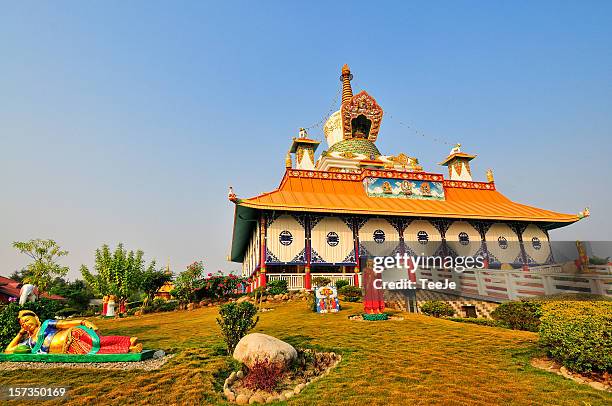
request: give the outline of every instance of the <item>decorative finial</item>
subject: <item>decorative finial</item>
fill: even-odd
[[[590,216],[590,211],[588,207],[586,207],[583,211],[579,212],[578,215],[579,219],[582,219]]]
[[[461,144],[459,143],[457,143],[451,150],[450,155],[461,152]]]
[[[229,189],[228,195],[228,199],[233,202],[237,200],[237,197],[235,193],[234,192],[233,187],[230,186]]]
[[[292,162],[291,153],[287,151],[285,163],[285,167],[288,169],[292,168]]]
[[[308,134],[306,129],[304,128],[300,128],[299,131],[299,138],[307,138]]]
[[[487,182],[490,183],[494,183],[494,178],[493,171],[492,169],[488,169],[486,173]]]
[[[353,96],[352,90],[350,82],[353,78],[353,77],[347,64],[345,64],[342,68],[340,79],[342,83],[342,104],[348,101],[350,101]]]

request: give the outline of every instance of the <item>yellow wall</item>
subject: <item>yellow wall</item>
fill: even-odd
[[[516,258],[520,256],[520,246],[517,235],[507,224],[501,223],[495,223],[490,227],[485,236],[485,239],[487,243],[487,250],[496,257],[499,262],[504,263],[513,263]],[[508,243],[505,249],[501,248],[498,241],[499,237],[504,237]]]
[[[337,217],[325,217],[318,222],[312,229],[311,234],[311,245],[313,250],[320,255],[324,262],[329,263],[342,263],[354,248],[354,242],[352,229],[346,225],[344,221]],[[330,246],[327,241],[327,237],[329,232],[335,232],[339,238],[339,243],[335,246]]]
[[[481,240],[480,233],[469,223],[465,221],[454,221],[447,230],[445,234],[445,237],[448,247],[455,251],[460,256],[475,256],[481,245]],[[464,245],[459,242],[459,234],[463,232],[468,235],[469,243],[470,244]]]
[[[546,262],[550,254],[551,250],[547,235],[537,226],[531,223],[524,231],[522,235],[525,250],[528,255],[535,260],[536,263],[541,264]],[[532,240],[535,236],[540,242],[540,249],[536,249]]]
[[[268,225],[266,239],[266,248],[281,262],[292,262],[301,251],[305,249],[305,229],[292,215],[284,214],[275,219]],[[280,234],[285,231],[291,233],[292,241],[289,245],[283,245],[280,241]]]
[[[427,256],[433,256],[440,246],[441,242],[441,236],[439,232],[431,222],[426,220],[415,220],[408,225],[404,231],[404,239],[407,246],[418,256],[424,255]],[[421,231],[425,231],[428,235],[428,241],[425,245],[418,241],[418,233]]]

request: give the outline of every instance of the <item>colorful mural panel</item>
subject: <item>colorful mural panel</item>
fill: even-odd
[[[389,178],[384,178],[366,177],[363,181],[364,187],[366,192],[369,197],[380,197],[397,198],[427,200],[445,200],[443,183],[424,180],[405,180]]]

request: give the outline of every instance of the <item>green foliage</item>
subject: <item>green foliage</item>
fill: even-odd
[[[30,310],[34,311],[42,322],[47,319],[54,319],[63,306],[62,302],[42,298],[34,302],[29,302],[21,306],[15,302],[4,306],[0,311],[0,351],[3,351],[20,330],[20,326],[17,318],[20,310]]]
[[[216,299],[226,298],[234,295],[234,292],[245,282],[245,278],[239,277],[233,274],[226,275],[219,271],[215,274],[209,273],[204,279],[199,282],[199,288],[196,293],[196,299],[199,300],[203,298]]]
[[[90,299],[94,297],[93,293],[83,280],[76,280],[72,282],[67,281],[62,278],[55,278],[49,289],[49,293],[61,296],[67,299],[67,306],[75,309],[79,312],[86,310],[88,307]]]
[[[40,293],[47,292],[48,287],[52,281],[53,277],[57,277],[65,276],[68,271],[68,267],[59,265],[57,261],[60,257],[68,255],[68,251],[62,250],[60,246],[53,240],[34,239],[24,242],[13,242],[13,247],[17,249],[22,253],[30,257],[34,261],[26,266],[23,279],[23,282],[37,286]]]
[[[150,266],[142,273],[139,287],[144,293],[147,298],[152,299],[157,291],[166,283],[172,281],[172,274],[168,272],[161,270],[157,270]]]
[[[175,300],[165,300],[161,298],[155,298],[146,308],[147,313],[156,312],[163,312],[172,311],[176,310],[179,306],[179,302]]]
[[[268,294],[272,295],[283,294],[288,293],[288,281],[286,280],[274,280],[267,282],[267,284],[266,289]]]
[[[610,259],[610,257],[603,258],[595,256],[593,256],[589,258],[589,263],[593,265],[606,265],[609,263]]]
[[[341,296],[343,300],[350,302],[358,302],[362,297],[362,292],[360,288],[355,286],[354,286],[347,285],[342,287],[342,288],[338,290],[338,294]]]
[[[547,350],[549,355],[570,369],[579,372],[598,371],[612,373],[612,302],[556,302],[544,304],[540,327],[540,342]]]
[[[86,282],[93,290],[98,295],[114,295],[121,299],[127,299],[132,295],[140,288],[145,272],[153,272],[155,267],[155,261],[152,261],[146,271],[143,259],[144,252],[139,250],[134,253],[123,248],[123,244],[119,243],[113,254],[105,243],[101,248],[96,250],[95,257],[95,267],[96,275],[92,274],[85,265],[82,265],[81,272]]]
[[[454,316],[454,311],[451,305],[446,302],[438,300],[434,300],[432,301],[427,301],[420,305],[420,309],[422,313],[429,316],[439,317]]]
[[[331,284],[331,279],[327,277],[314,277],[313,276],[312,281],[313,286],[317,287],[324,286]]]
[[[335,282],[335,285],[338,291],[339,290],[343,287],[349,285],[349,281],[341,279],[340,279]]]
[[[201,281],[204,275],[204,267],[202,262],[198,261],[189,265],[185,271],[181,272],[175,280],[174,284],[175,288],[170,293],[182,303],[189,303],[196,300],[196,289],[200,287]]]
[[[250,329],[254,328],[260,318],[256,317],[257,309],[251,302],[243,302],[241,303],[229,303],[221,306],[219,312],[219,316],[216,320],[221,330],[225,342],[227,346],[228,352],[231,355],[240,339],[245,336]]]
[[[537,331],[540,323],[542,301],[522,300],[520,301],[511,301],[500,304],[491,314],[492,317],[506,327],[517,330],[533,331]]]
[[[498,321],[482,318],[472,318],[452,317],[448,317],[447,320],[458,322],[474,324],[492,327],[503,327],[505,326]]]

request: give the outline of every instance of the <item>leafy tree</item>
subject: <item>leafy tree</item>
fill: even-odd
[[[37,286],[40,294],[46,291],[54,276],[65,276],[68,271],[68,267],[62,266],[57,263],[58,258],[68,255],[68,251],[64,250],[53,240],[34,239],[24,242],[13,242],[13,247],[31,258],[33,262],[27,265],[25,275],[23,282]]]
[[[175,289],[170,293],[182,303],[186,303],[194,301],[196,297],[196,291],[202,284],[202,280],[204,273],[204,267],[202,261],[191,263],[187,268],[187,269],[179,274],[175,281]]]
[[[18,282],[23,283],[24,279],[28,276],[28,272],[26,268],[19,270],[20,271],[16,270],[8,277],[11,279]]]
[[[172,274],[168,272],[161,270],[156,270],[150,267],[143,273],[141,280],[140,288],[145,294],[148,300],[152,300],[155,294],[166,282],[170,282],[172,279]]]
[[[94,269],[97,273],[93,275],[85,265],[81,265],[81,272],[85,281],[97,295],[114,295],[121,299],[126,299],[140,288],[142,280],[143,274],[155,269],[155,261],[151,262],[145,272],[145,264],[143,260],[143,251],[139,250],[135,252],[124,249],[123,244],[120,242],[113,253],[105,243],[101,248],[96,250],[95,257],[95,264]]]
[[[81,310],[87,309],[90,300],[94,297],[93,293],[83,280],[76,280],[71,282],[59,277],[54,280],[49,289],[49,293],[61,296],[67,299],[69,307],[74,309]]]

